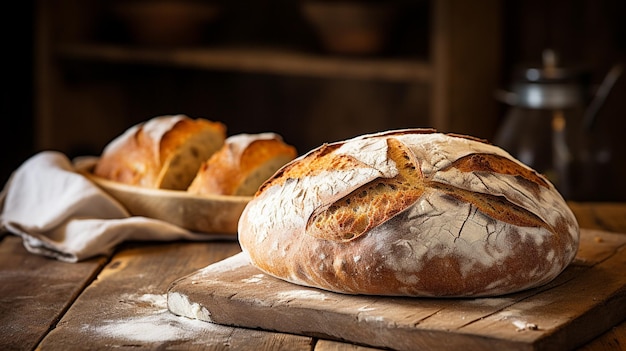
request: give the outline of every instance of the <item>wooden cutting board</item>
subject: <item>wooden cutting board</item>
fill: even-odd
[[[246,257],[241,253],[184,277],[172,283],[168,290],[168,308],[173,313],[214,323],[269,330],[347,341],[362,345],[403,350],[427,349],[432,350],[462,349],[467,350],[567,350],[583,344],[626,318],[626,235],[592,230],[582,230],[580,248],[575,261],[554,281],[543,287],[495,298],[454,299],[408,298],[345,295],[291,284],[266,275],[249,264]]]

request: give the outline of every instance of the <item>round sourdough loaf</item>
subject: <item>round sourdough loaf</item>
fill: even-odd
[[[543,285],[556,277],[573,259],[577,251],[579,236],[578,223],[563,199],[550,182],[497,147],[473,138],[417,129],[392,131],[362,136],[350,140],[324,145],[290,162],[265,183],[245,209],[239,221],[239,238],[242,249],[248,254],[253,264],[266,273],[293,283],[349,294],[456,297],[501,295]]]

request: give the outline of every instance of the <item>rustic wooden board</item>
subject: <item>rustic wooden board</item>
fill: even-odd
[[[44,350],[97,350],[102,349],[137,350],[175,349],[180,350],[223,349],[229,346],[238,349],[254,349],[259,345],[267,349],[310,350],[311,337],[236,328],[211,324],[174,315],[166,309],[166,290],[173,279],[197,270],[209,264],[235,254],[241,250],[236,242],[214,242],[208,243],[176,242],[159,244],[140,243],[127,245],[114,255],[92,284],[87,287],[51,332],[43,340],[38,348]]]
[[[456,299],[423,299],[343,295],[290,284],[264,274],[249,264],[242,253],[204,268],[173,282],[168,291],[168,308],[173,313],[214,323],[264,329],[352,342],[363,345],[403,350],[418,349],[446,350],[460,348],[467,350],[503,349],[512,350],[568,350],[583,344],[626,318],[626,235],[593,230],[582,230],[581,247],[574,263],[552,282],[544,287],[496,298]]]
[[[568,204],[574,213],[578,221],[581,228],[595,229],[619,233],[626,233],[626,203],[610,203],[606,202],[602,203],[589,203],[569,202]]]
[[[106,261],[106,257],[100,257],[77,263],[66,263],[29,253],[24,247],[21,238],[13,235],[6,235],[0,243],[0,349],[7,350],[32,350],[64,313],[83,289],[103,267]]]

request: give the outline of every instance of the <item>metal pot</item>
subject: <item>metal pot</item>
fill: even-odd
[[[494,139],[494,143],[506,150],[522,162],[542,173],[555,185],[566,199],[590,199],[597,194],[597,188],[601,181],[601,175],[610,167],[611,157],[611,150],[609,142],[603,132],[594,127],[598,113],[622,71],[621,65],[615,65],[609,72],[597,90],[593,93],[589,83],[589,74],[581,69],[557,67],[556,56],[552,50],[546,50],[543,55],[544,66],[540,68],[526,68],[518,71],[516,75],[510,91],[500,90],[496,91],[496,98],[510,106],[503,122]]]

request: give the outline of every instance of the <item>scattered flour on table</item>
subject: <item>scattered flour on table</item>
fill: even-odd
[[[249,278],[244,279],[240,280],[244,283],[259,283],[261,282],[263,277],[264,277],[264,274],[256,274]]]
[[[285,291],[275,294],[281,300],[303,299],[316,300],[326,300],[328,297],[324,293],[315,291],[305,290],[288,290],[290,291]]]
[[[512,310],[502,311],[497,314],[499,320],[510,320],[512,325],[516,328],[516,331],[534,330],[538,330],[540,329],[538,325],[534,323],[531,323],[525,320],[522,316],[522,311],[513,309]]]
[[[376,308],[365,306],[361,306],[363,307],[358,308],[358,312],[367,312],[376,310]]]
[[[241,267],[246,266],[250,264],[250,260],[244,252],[239,253],[216,263],[210,265],[204,268],[200,272],[200,276],[208,275],[212,275],[216,273],[220,273],[229,272]]]
[[[167,308],[167,300],[166,295],[150,294],[145,294],[141,295],[137,294],[124,294],[121,296],[124,301],[131,301],[144,302],[148,304],[152,305],[152,307],[164,310],[168,309]]]
[[[511,323],[516,327],[516,331],[535,330],[539,330],[539,328],[536,324],[527,322],[522,320],[515,320]]]
[[[168,306],[170,311],[177,315],[181,316],[185,316],[190,318],[199,320],[203,321],[212,322],[211,318],[211,314],[205,307],[200,304],[195,302],[191,302],[186,295],[175,292],[171,292],[168,298]]]
[[[97,324],[90,324],[82,327],[106,337],[143,342],[158,342],[191,339],[222,327],[214,324],[175,315],[167,309],[167,295],[147,294],[123,294],[122,298],[124,303],[134,304],[132,316],[127,318],[103,320]]]

